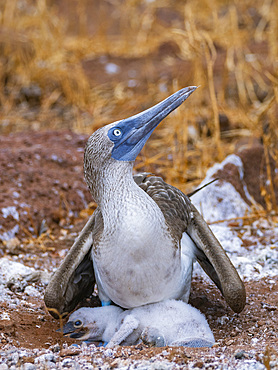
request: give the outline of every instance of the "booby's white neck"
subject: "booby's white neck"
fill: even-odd
[[[165,223],[164,217],[160,209],[151,197],[135,183],[132,174],[132,163],[124,162],[119,162],[114,166],[104,171],[102,179],[102,183],[99,187],[101,195],[98,203],[103,217],[105,227],[114,228],[121,230],[121,234],[125,232],[124,228],[128,229],[132,228],[134,233],[144,218],[146,223],[143,228],[153,229],[153,223],[160,225]]]
[[[133,192],[138,190],[138,187],[135,183],[132,175],[133,163],[131,162],[120,162],[112,159],[110,165],[104,167],[95,174],[94,175],[94,186],[92,190],[93,195],[95,200],[101,209],[102,210],[111,202],[115,204],[119,202],[118,207],[125,201],[125,199],[128,195],[128,193]]]

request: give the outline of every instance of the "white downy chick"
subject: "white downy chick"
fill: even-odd
[[[148,345],[161,346],[211,347],[215,342],[213,334],[203,314],[195,308],[188,304],[181,301],[171,300],[167,300],[158,303],[150,304],[125,311],[118,307],[113,305],[104,307],[88,308],[88,307],[81,308],[71,314],[68,321],[63,328],[63,334],[82,340],[101,341],[108,343],[106,347],[113,347],[116,345],[131,345],[139,343],[141,340]]]

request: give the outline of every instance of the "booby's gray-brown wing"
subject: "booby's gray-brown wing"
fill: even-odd
[[[137,183],[157,204],[163,213],[171,233],[173,237],[180,239],[185,231],[192,240],[197,248],[196,257],[203,269],[219,288],[227,302],[234,312],[241,312],[245,305],[246,301],[246,294],[244,285],[237,272],[224,250],[201,215],[185,194],[178,189],[164,182],[160,177],[153,176],[149,177],[142,177],[142,181]]]
[[[63,261],[52,277],[51,280],[46,288],[44,298],[45,304],[50,313],[56,318],[60,315],[64,315],[71,312],[77,306],[79,302],[88,297],[92,294],[96,282],[93,265],[90,254],[93,242],[102,231],[103,227],[102,215],[98,208],[90,218],[80,233]]]

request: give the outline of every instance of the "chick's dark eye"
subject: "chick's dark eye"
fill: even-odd
[[[83,326],[82,325],[82,321],[81,320],[77,320],[74,322],[74,326],[77,327]]]
[[[113,135],[117,137],[119,137],[122,133],[120,129],[114,129],[113,131]]]

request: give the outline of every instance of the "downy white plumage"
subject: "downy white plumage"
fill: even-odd
[[[107,347],[113,347],[117,345],[131,345],[139,343],[141,341],[149,345],[158,346],[175,346],[198,347],[211,347],[215,342],[213,334],[204,316],[195,308],[181,301],[167,300],[162,302],[151,304],[128,310],[123,310],[119,307],[111,305],[111,306],[91,308],[85,307],[79,309],[70,315],[68,322],[63,326],[63,333],[79,340],[100,341],[107,343]]]

